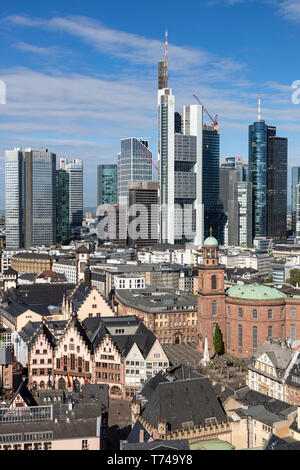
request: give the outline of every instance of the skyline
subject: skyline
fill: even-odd
[[[289,137],[289,169],[299,163],[299,131],[300,105],[292,104],[292,83],[300,77],[297,70],[295,45],[299,36],[300,6],[297,1],[254,1],[246,2],[237,0],[201,2],[186,11],[179,7],[179,2],[166,2],[166,9],[171,12],[166,21],[158,15],[158,2],[154,1],[143,12],[143,22],[131,17],[139,4],[134,0],[129,6],[118,5],[118,15],[112,15],[113,6],[107,5],[96,8],[90,0],[83,7],[66,2],[61,7],[55,0],[51,11],[34,1],[26,8],[17,0],[14,7],[1,12],[1,56],[0,79],[5,81],[7,89],[7,105],[0,105],[0,188],[0,207],[4,207],[4,150],[18,147],[47,148],[61,157],[82,159],[84,167],[84,206],[96,206],[97,186],[96,168],[98,164],[116,163],[121,139],[132,137],[148,138],[155,162],[157,158],[156,96],[157,62],[164,56],[164,30],[169,29],[169,85],[176,98],[176,111],[188,104],[196,104],[193,94],[197,95],[210,112],[218,114],[221,138],[221,158],[232,155],[248,156],[248,125],[257,120],[259,93],[262,100],[262,117],[267,124],[276,126],[280,137]],[[247,25],[241,21],[246,15]],[[288,187],[290,196],[290,176]]]

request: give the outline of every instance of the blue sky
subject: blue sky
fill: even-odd
[[[0,104],[0,208],[4,203],[4,150],[18,146],[43,147],[68,158],[82,158],[84,162],[85,206],[96,205],[96,164],[116,162],[121,139],[130,136],[149,138],[155,160],[157,155],[156,91],[157,63],[164,55],[164,30],[169,29],[169,84],[175,95],[176,108],[179,112],[185,104],[195,103],[193,94],[197,95],[212,113],[218,113],[221,136],[221,157],[231,155],[248,156],[248,124],[257,119],[257,96],[262,95],[262,117],[268,124],[277,126],[277,135],[289,138],[289,166],[300,165],[300,106],[292,103],[292,82],[299,79],[300,0],[295,0],[189,0],[185,2],[174,0],[143,2],[134,0],[109,2],[52,0],[50,9],[45,2],[12,0],[0,6],[0,79],[5,82],[7,91],[6,104]]]

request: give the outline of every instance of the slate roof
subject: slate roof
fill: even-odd
[[[144,427],[139,420],[137,420],[134,425],[132,429],[127,438],[127,443],[134,444],[138,444],[140,440],[140,431],[143,431],[144,441],[145,443],[151,437],[150,435]]]
[[[14,268],[9,267],[7,270],[3,271],[3,276],[11,276],[13,275],[17,277],[18,276],[18,272],[13,269]]]
[[[285,418],[281,417],[277,414],[271,412],[267,410],[266,409],[263,405],[254,405],[256,406],[252,406],[247,409],[243,409],[233,410],[235,412],[241,417],[251,416],[252,417],[268,426],[273,427],[275,423],[279,422],[280,421]]]
[[[19,385],[10,400],[10,403],[12,403],[18,394],[22,397],[27,406],[37,406],[37,403],[27,386],[27,379],[23,380],[23,378],[22,378]]]
[[[299,441],[292,443],[286,441],[273,434],[272,433],[269,439],[266,443],[263,450],[300,450],[300,443]]]
[[[13,355],[10,349],[11,348],[1,347],[0,348],[0,365],[6,365],[13,364],[14,360],[13,359]]]
[[[122,442],[122,450],[163,450],[161,451],[168,450],[190,450],[190,448],[188,440],[185,439],[181,440],[170,440],[172,441],[154,440],[149,442],[139,443],[132,443]]]
[[[251,407],[258,405],[263,405],[266,410],[277,415],[278,416],[283,418],[289,415],[295,411],[296,407],[287,403],[268,396],[259,392],[252,390],[248,387],[244,387],[239,390],[235,392],[235,398],[241,403],[246,406]]]
[[[42,284],[21,285],[17,289],[13,288],[9,289],[4,295],[4,302],[8,302],[8,307],[4,308],[15,317],[18,316],[29,308],[34,311],[42,315],[49,315],[48,306],[51,305],[61,306],[64,294],[72,290],[75,286],[71,284],[63,284],[53,285],[40,283]]]
[[[90,253],[89,249],[84,245],[81,245],[80,247],[76,249],[76,253],[82,254],[86,254]]]
[[[156,389],[159,383],[163,383],[170,382],[171,378],[168,378],[168,374],[164,373],[163,371],[159,371],[154,377],[149,377],[151,378],[147,379],[142,388],[137,393],[134,399],[141,399],[147,401],[149,400]]]
[[[69,298],[70,298],[75,309],[77,310],[85,300],[89,294],[92,290],[91,286],[82,282],[78,285]]]
[[[227,422],[226,414],[214,393],[212,386],[208,378],[199,378],[197,379],[190,379],[166,383],[159,383],[141,412],[141,416],[152,426],[157,427],[159,421],[166,420],[170,430],[175,430],[181,428],[186,423],[192,422],[194,426],[204,425],[209,418],[214,418],[219,422]]]
[[[272,362],[276,368],[280,369],[285,370],[289,364],[292,358],[294,353],[292,350],[284,348],[276,343],[272,343],[265,341],[258,349],[254,357],[256,358],[265,353],[267,354]]]
[[[54,337],[48,328],[43,322],[33,335],[31,339],[28,344],[28,350],[30,351],[33,345],[40,334],[44,334],[49,343],[51,348],[54,349],[56,345],[56,342]]]

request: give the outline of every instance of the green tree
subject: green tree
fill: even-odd
[[[290,278],[286,281],[289,283],[293,285],[293,286],[300,285],[300,270],[298,269],[292,269],[290,273]]]
[[[214,335],[214,345],[215,351],[217,354],[218,355],[222,355],[224,352],[224,345],[222,337],[222,334],[218,324],[216,324]]]

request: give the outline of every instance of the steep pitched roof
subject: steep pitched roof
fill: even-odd
[[[17,396],[19,394],[27,405],[28,406],[37,406],[37,403],[27,386],[27,379],[23,380],[22,378],[20,382],[20,383],[10,400],[10,404],[12,404],[14,400]]]
[[[170,382],[172,383],[159,383],[141,413],[142,417],[153,426],[157,427],[159,421],[166,420],[170,430],[179,429],[190,423],[195,426],[204,424],[209,420],[220,422],[225,422],[227,419],[224,411],[214,392],[211,384],[209,378],[201,378],[197,379],[192,379]]]
[[[86,299],[92,290],[91,286],[82,282],[75,288],[70,297],[70,299],[75,309],[77,310]]]
[[[56,342],[54,337],[50,331],[47,327],[46,324],[42,323],[41,325],[34,334],[29,342],[28,346],[28,350],[32,350],[31,349],[34,344],[36,340],[40,335],[40,334],[44,334],[49,343],[51,348],[54,349],[56,345]]]

